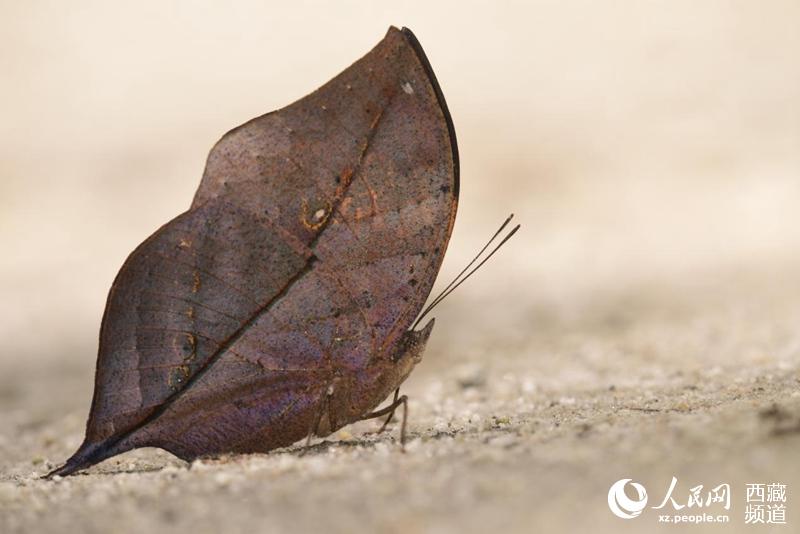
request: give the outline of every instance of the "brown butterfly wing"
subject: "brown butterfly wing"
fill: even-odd
[[[217,452],[265,450],[295,441],[307,432],[313,405],[330,377],[331,364],[355,371],[392,345],[409,326],[426,299],[442,259],[455,216],[458,183],[455,139],[447,110],[427,61],[411,32],[392,29],[372,51],[319,90],[284,109],[255,119],[225,135],[212,151],[192,209],[165,226],[132,253],[111,289],[103,324],[94,399],[85,442],[59,473],[71,472],[128,449],[146,445],[161,446],[185,458]]]

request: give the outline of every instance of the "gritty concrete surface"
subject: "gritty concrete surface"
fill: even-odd
[[[794,0],[731,2],[727,0],[652,2],[427,2],[113,2],[78,0],[67,2],[0,2],[0,450],[0,533],[325,533],[800,532],[800,217],[800,32],[800,4]],[[61,481],[38,478],[71,454],[81,441],[92,392],[97,335],[106,294],[125,256],[150,233],[189,205],[208,151],[223,131],[310,92],[377,43],[389,24],[409,26],[417,34],[439,78],[455,122],[463,167],[457,223],[437,287],[446,285],[510,211],[523,226],[503,252],[441,305],[425,357],[402,390],[410,397],[408,445],[401,453],[397,425],[378,436],[376,420],[349,427],[304,451],[300,446],[256,456],[209,459],[188,465],[159,450],[135,450]],[[658,523],[658,515],[677,513],[671,503],[657,510],[674,476],[676,504],[686,505],[691,488],[731,485],[730,523],[679,526]],[[745,525],[747,483],[786,484],[786,525]],[[614,517],[606,501],[610,485],[627,477],[646,487],[649,502],[639,518]],[[724,513],[714,502],[703,511]]]

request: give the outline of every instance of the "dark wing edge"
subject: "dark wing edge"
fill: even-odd
[[[446,122],[451,146],[453,163],[454,183],[454,189],[453,193],[457,204],[460,190],[460,165],[459,154],[455,130],[451,114],[440,86],[427,57],[420,43],[412,31],[408,27],[403,27],[401,32],[407,40],[413,49],[426,73],[430,83],[435,93]]]
[[[454,124],[450,112],[440,85],[425,52],[414,33],[408,27],[403,27],[400,31],[413,50],[423,69],[434,92],[447,127],[453,165],[453,202],[446,234],[446,238],[442,244],[442,249],[439,255],[438,262],[434,267],[434,272],[437,276],[442,264],[454,225],[457,211],[460,189],[460,160]],[[407,331],[415,322],[417,317],[421,312],[433,288],[432,284],[412,315],[404,314],[395,326],[393,334],[388,337],[392,339],[402,331]],[[428,330],[428,336],[430,332],[426,325],[422,330]],[[393,26],[389,31],[398,31]],[[407,313],[411,312],[410,308]]]

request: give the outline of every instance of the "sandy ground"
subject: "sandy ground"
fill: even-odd
[[[3,532],[62,531],[64,525],[78,525],[83,532],[311,532],[472,532],[593,531],[597,532],[646,531],[657,527],[655,509],[628,523],[611,515],[604,500],[611,482],[630,477],[648,487],[654,504],[662,498],[673,475],[679,478],[676,494],[685,504],[691,486],[732,485],[731,523],[719,531],[751,531],[744,524],[744,490],[746,483],[781,482],[790,488],[788,525],[797,521],[792,489],[800,484],[796,458],[800,439],[800,374],[798,370],[798,288],[776,278],[768,287],[745,287],[748,280],[727,280],[748,298],[726,298],[730,291],[689,292],[677,298],[648,290],[581,307],[577,316],[568,318],[570,310],[545,310],[518,322],[531,324],[530,333],[493,347],[470,347],[440,338],[405,391],[410,395],[410,441],[404,454],[397,443],[398,429],[380,436],[372,434],[378,425],[363,423],[315,445],[302,456],[300,447],[269,454],[185,463],[159,451],[141,450],[110,460],[82,475],[50,482],[36,478],[74,450],[81,438],[91,363],[23,369],[1,382],[5,406],[0,437],[0,501]]]
[[[85,0],[71,3],[0,2],[0,289],[0,532],[500,532],[797,532],[800,521],[798,448],[800,444],[800,81],[800,8],[796,2],[542,2],[462,5],[453,3],[286,3],[140,2],[122,5]],[[348,428],[302,453],[301,446],[261,456],[213,459],[187,464],[157,450],[133,451],[71,478],[44,482],[38,477],[68,456],[81,441],[92,389],[96,338],[106,292],[125,256],[146,236],[189,204],[209,147],[226,129],[307,93],[372,46],[390,24],[407,25],[416,32],[438,74],[456,123],[462,159],[462,194],[456,226],[438,287],[455,275],[511,210],[524,227],[498,258],[441,306],[425,358],[403,389],[410,396],[409,443],[401,453],[397,426],[379,436],[374,421]],[[659,505],[674,475],[678,480],[673,497],[685,505],[691,488],[731,484],[730,523],[682,526],[658,524]],[[769,528],[744,524],[746,483],[787,484],[786,525]],[[646,486],[649,506],[638,519],[617,519],[606,504],[610,485],[627,477]]]

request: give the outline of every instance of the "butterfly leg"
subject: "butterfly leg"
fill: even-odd
[[[391,410],[387,419],[386,420],[377,432],[377,434],[383,433],[394,418],[395,410]],[[394,393],[392,404],[397,403],[399,395],[399,388],[397,388]]]
[[[312,437],[318,433],[323,415],[329,410],[329,402],[334,392],[333,383],[327,387],[325,392],[320,398],[318,405],[319,407],[310,427],[307,437],[306,444],[306,448],[310,447]]]
[[[393,415],[395,410],[402,404],[403,406],[403,414],[401,426],[401,433],[400,438],[402,450],[404,450],[408,412],[407,395],[398,396],[399,392],[399,387],[395,392],[395,396],[393,402],[388,406],[379,410],[369,413],[360,418],[364,420],[381,417],[385,415],[390,414],[389,420]],[[388,423],[388,419],[384,426],[385,427]]]

